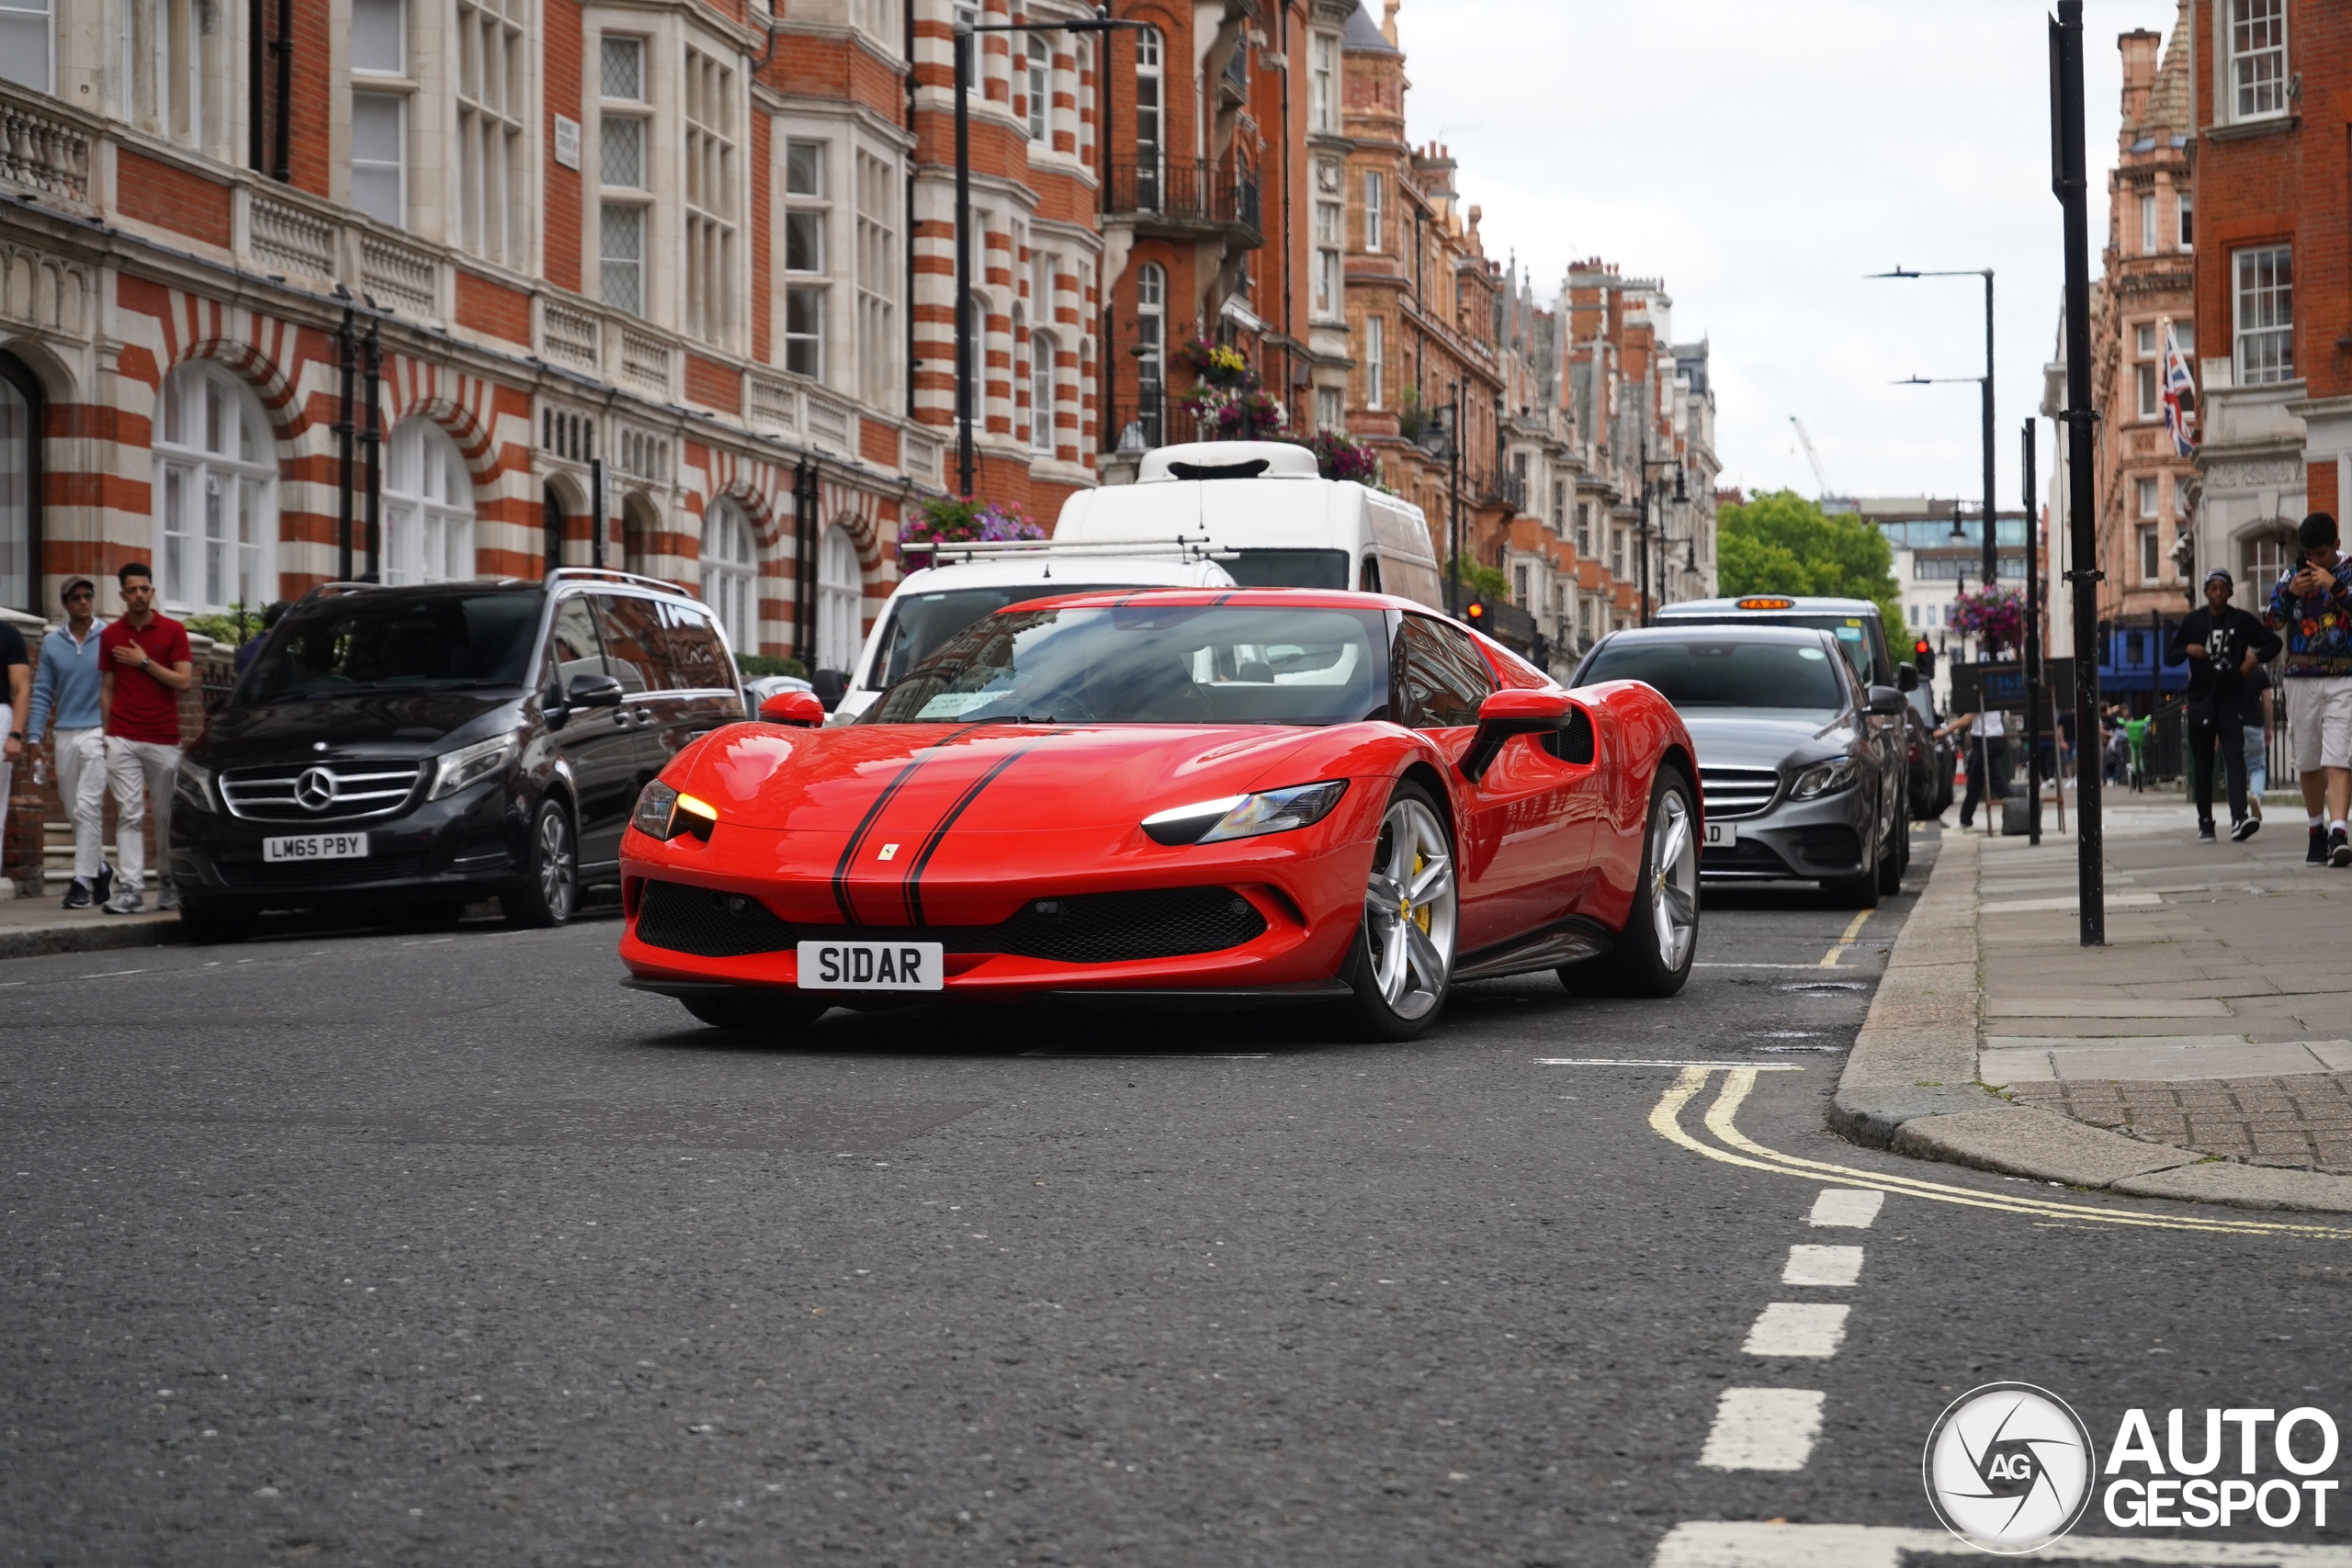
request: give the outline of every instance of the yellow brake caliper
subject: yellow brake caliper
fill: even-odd
[[[1412,910],[1409,900],[1409,885],[1418,885],[1421,873],[1428,863],[1426,858],[1417,850],[1414,856],[1411,877],[1401,911],[1404,917],[1418,925],[1426,935],[1430,934],[1432,917],[1430,907],[1425,906],[1418,912]]]

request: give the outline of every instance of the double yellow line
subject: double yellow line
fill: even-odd
[[[1738,1130],[1734,1120],[1756,1083],[1758,1069],[1748,1067],[1685,1066],[1649,1115],[1650,1127],[1666,1140],[1720,1163],[1814,1181],[1826,1180],[1930,1201],[2028,1215],[2037,1220],[2315,1240],[2352,1239],[2352,1229],[2336,1226],[2118,1211],[2091,1204],[2000,1193],[1903,1176],[1890,1175],[1780,1153],[1754,1142]],[[1683,1112],[1717,1071],[1724,1074],[1721,1087],[1703,1116],[1703,1126],[1717,1143],[1705,1142],[1682,1125]]]

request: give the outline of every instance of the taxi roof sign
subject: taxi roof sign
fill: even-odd
[[[1794,600],[1787,597],[1770,596],[1744,597],[1736,601],[1736,607],[1741,610],[1783,610],[1794,607]]]

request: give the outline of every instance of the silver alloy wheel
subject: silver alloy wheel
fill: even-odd
[[[556,922],[566,920],[571,910],[576,882],[576,870],[568,823],[560,807],[542,812],[539,824],[538,873],[542,904]]]
[[[1679,971],[1694,940],[1697,918],[1698,853],[1690,805],[1679,790],[1671,788],[1662,791],[1650,831],[1651,897],[1653,908],[1653,925],[1662,965],[1669,972]]]
[[[1374,981],[1386,1005],[1399,1018],[1409,1021],[1426,1016],[1441,1000],[1453,961],[1455,939],[1456,887],[1448,840],[1434,815],[1423,802],[1407,795],[1390,804],[1377,841],[1365,899],[1365,931]]]

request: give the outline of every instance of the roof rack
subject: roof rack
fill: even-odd
[[[1172,555],[1183,562],[1237,558],[1238,550],[1216,548],[1207,536],[1191,536],[1180,535],[1166,538],[1115,539],[1059,541],[1052,539],[987,541],[907,541],[899,545],[901,558],[918,553],[930,555],[930,565],[1042,556],[1096,557],[1146,557]]]
[[[315,584],[302,595],[298,604],[307,603],[316,598],[338,596],[356,592],[379,589],[386,585],[377,581],[338,581]]]
[[[678,583],[610,568],[565,566],[548,571],[543,581],[550,584],[560,581],[589,581],[620,582],[650,588],[671,593],[686,592]]]

